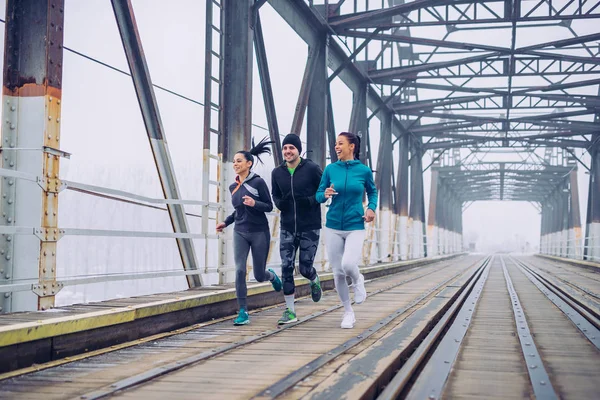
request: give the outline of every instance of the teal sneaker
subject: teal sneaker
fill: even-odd
[[[282,325],[291,323],[299,321],[297,320],[296,314],[292,311],[286,308],[282,316],[278,321],[278,325]]]
[[[269,269],[267,270],[274,274],[274,278],[271,282],[273,287],[275,291],[280,292],[282,288],[282,283],[280,279],[273,269]]]
[[[313,302],[317,302],[321,299],[322,293],[322,289],[321,289],[319,276],[317,274],[315,281],[310,283],[311,293],[311,295]]]
[[[241,308],[238,315],[233,322],[235,326],[245,325],[250,323],[249,316],[247,312],[244,308]]]

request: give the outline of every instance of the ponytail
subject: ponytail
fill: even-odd
[[[244,155],[245,159],[253,163],[251,167],[254,166],[254,155],[261,164],[263,163],[259,156],[262,154],[271,154],[271,148],[268,146],[274,141],[267,141],[265,136],[259,143],[255,145],[253,137],[252,140],[252,147],[249,151],[241,150],[236,153]]]

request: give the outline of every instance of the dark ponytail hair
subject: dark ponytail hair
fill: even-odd
[[[260,160],[260,155],[265,153],[271,155],[271,148],[268,146],[274,141],[267,141],[265,136],[259,143],[255,145],[253,137],[252,140],[252,148],[248,151],[242,150],[237,152],[236,154],[242,154],[246,160],[252,162],[250,169],[254,166],[254,157],[255,155],[259,162],[263,163],[261,159]]]
[[[355,145],[354,150],[354,159],[358,161],[360,154],[361,141],[360,137],[356,134],[349,132],[340,132],[338,136],[345,136],[350,144],[354,144]]]

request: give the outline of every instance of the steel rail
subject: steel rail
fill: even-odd
[[[171,373],[199,362],[213,358],[240,347],[251,344],[284,331],[295,327],[312,320],[320,316],[340,309],[343,305],[336,305],[323,310],[309,315],[298,322],[262,332],[243,340],[199,353],[181,360],[176,361],[115,382],[98,389],[76,397],[73,399],[82,399],[91,400],[100,399],[118,392],[132,387],[166,374]],[[439,271],[439,269],[438,268],[413,278],[406,279],[398,283],[371,293],[370,297],[385,291],[396,288],[405,284],[425,277]],[[447,268],[450,264],[441,267]]]
[[[465,270],[440,283],[412,301],[383,318],[356,336],[324,354],[312,360],[285,377],[276,382],[255,396],[254,399],[272,399],[277,397],[294,387],[299,382],[311,375],[337,357],[347,352],[373,335],[384,328],[397,321],[398,318],[418,305],[424,300],[464,274]],[[479,267],[472,276],[476,275]],[[474,266],[472,264],[467,270]],[[474,265],[480,262],[482,261],[477,261]]]
[[[539,279],[517,260],[515,264],[536,287],[553,303],[570,319],[575,326],[596,348],[600,350],[600,332],[598,319],[594,320],[593,316],[577,303],[573,301],[559,289],[545,283]]]
[[[471,321],[485,284],[489,275],[490,268],[486,268],[483,272],[456,315],[452,324],[446,332],[425,366],[422,369],[418,377],[407,395],[409,399],[439,398],[445,385],[460,351],[465,336],[470,326]]]
[[[410,381],[414,379],[420,368],[424,365],[430,352],[439,341],[445,332],[446,328],[454,321],[454,317],[458,312],[477,283],[482,277],[484,270],[490,263],[489,257],[484,266],[478,272],[477,276],[470,280],[468,284],[457,299],[433,328],[396,374],[377,398],[381,400],[395,399],[403,393],[407,388]]]
[[[600,300],[600,295],[592,292],[588,289],[560,277],[542,268],[528,264],[523,261],[519,260],[522,263],[527,266],[530,272],[546,283],[551,285],[558,290],[562,290],[563,294],[587,310],[595,316],[595,318],[600,319],[600,313],[586,305],[581,299],[577,299],[573,294],[573,290],[568,287],[570,287],[583,294]],[[557,280],[566,285],[564,288],[560,288],[557,284],[548,279],[544,274]],[[600,303],[592,300],[596,305],[600,310]],[[593,278],[584,277],[588,280]]]
[[[507,269],[503,258],[500,258],[504,275],[511,300],[515,322],[517,329],[517,334],[520,343],[523,356],[535,396],[540,399],[559,399],[551,383],[542,359],[535,343],[534,337],[531,333],[526,317],[515,289]]]

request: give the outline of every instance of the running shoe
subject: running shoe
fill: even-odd
[[[289,309],[286,308],[286,309],[283,313],[282,317],[278,320],[278,325],[282,325],[297,322],[298,320],[295,313]]]
[[[317,275],[315,279],[315,281],[310,283],[311,293],[311,295],[313,302],[317,302],[321,299],[322,293],[322,289],[321,289],[319,276]]]
[[[273,269],[269,268],[268,271],[269,271],[274,275],[274,279],[271,282],[274,289],[274,290],[278,292],[281,291],[282,287],[282,283],[280,279]]]
[[[352,312],[345,312],[341,324],[341,328],[346,329],[351,329],[353,328],[356,321],[354,312],[350,311]]]
[[[364,280],[364,275],[360,274],[358,281],[354,284],[354,300],[356,304],[360,304],[364,302],[367,296],[366,287],[365,289]]]
[[[250,323],[249,316],[247,312],[244,308],[241,308],[237,317],[235,318],[234,323],[235,326],[245,325]]]

